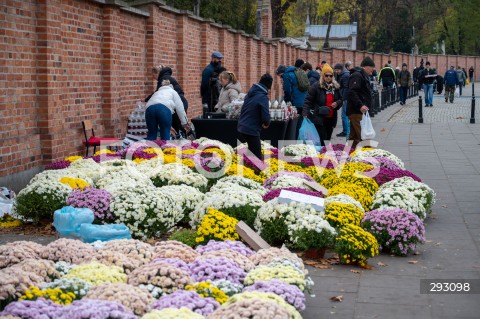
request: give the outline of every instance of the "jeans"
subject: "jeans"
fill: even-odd
[[[405,104],[408,93],[408,87],[404,87],[402,85],[399,89],[400,98],[400,102],[404,103]]]
[[[425,105],[432,105],[433,103],[433,84],[423,84],[423,88],[425,96]]]
[[[469,76],[469,82],[472,83],[473,81],[472,82],[473,78],[473,74],[472,76]]]
[[[343,104],[341,114],[343,131],[342,131],[348,138],[348,136],[350,129],[350,124],[348,116],[346,114],[347,105],[347,101],[344,101]]]
[[[462,87],[464,86],[464,82],[459,82],[459,91],[460,97],[462,94]]]
[[[263,156],[261,146],[261,141],[260,136],[256,136],[240,133],[239,134],[242,141],[242,142],[246,142],[248,146],[248,150],[258,158],[262,160],[263,160]]]
[[[158,129],[160,129],[160,135],[162,140],[170,140],[170,129],[172,125],[172,113],[169,108],[162,104],[155,104],[148,107],[145,113],[146,124],[148,131],[146,140],[156,140],[158,133]]]

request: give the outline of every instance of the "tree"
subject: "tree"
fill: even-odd
[[[272,18],[272,22],[273,26],[272,29],[272,33],[273,37],[285,37],[287,34],[284,23],[284,19],[288,10],[289,10],[291,6],[297,2],[297,0],[270,0],[271,4]]]

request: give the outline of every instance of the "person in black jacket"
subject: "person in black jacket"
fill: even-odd
[[[327,63],[323,65],[321,77],[319,81],[309,88],[308,93],[303,106],[302,114],[304,118],[309,118],[315,126],[321,139],[321,145],[325,147],[325,141],[330,140],[334,128],[337,122],[337,111],[342,105],[342,100],[340,90],[340,86],[334,79],[333,69]],[[321,107],[328,107],[328,114],[323,114],[322,108],[326,111],[327,109]]]
[[[163,65],[159,65],[154,67],[152,71],[158,74],[157,83],[157,87],[154,93],[145,98],[145,102],[148,102],[153,94],[160,88],[163,81],[168,80],[173,87],[173,89],[177,92],[181,99],[184,107],[185,113],[187,112],[188,108],[188,102],[185,97],[183,89],[174,77],[172,77],[173,71],[170,67]],[[184,131],[182,127],[181,122],[176,112],[172,116],[172,127],[176,132]]]
[[[261,146],[260,134],[262,129],[268,128],[270,121],[268,91],[272,88],[273,78],[269,73],[263,75],[258,83],[253,85],[244,99],[244,104],[242,106],[237,128],[240,136],[240,140],[247,143],[249,151],[254,154],[258,158],[263,160],[263,156]]]
[[[352,148],[356,148],[357,144],[361,142],[361,129],[360,122],[362,118],[362,114],[366,113],[372,105],[372,93],[369,80],[369,77],[372,73],[376,63],[368,56],[363,59],[361,63],[361,68],[355,68],[350,70],[349,87],[347,106],[347,115],[349,116],[350,124],[350,129],[349,140],[353,140]]]
[[[380,82],[381,80],[383,88],[387,88],[388,89],[393,87],[393,85],[396,81],[396,74],[394,70],[387,64],[385,64],[384,68],[382,68],[379,74],[378,81]]]
[[[214,51],[211,56],[211,60],[210,64],[206,66],[202,73],[202,77],[200,89],[200,93],[202,97],[202,104],[207,104],[209,108],[209,111],[214,112],[214,104],[212,104],[211,97],[212,94],[211,89],[211,84],[210,80],[216,68],[220,67],[222,64],[223,54],[217,51]]]
[[[419,82],[422,83],[423,88],[424,92],[425,103],[425,107],[433,107],[433,83],[437,76],[435,69],[432,69],[428,60],[425,65],[426,65],[425,69],[420,73],[419,78]]]
[[[339,137],[347,137],[349,133],[349,127],[350,125],[349,120],[346,114],[347,103],[348,91],[348,83],[350,75],[349,69],[353,66],[352,61],[347,61],[344,66],[340,64],[335,65],[335,71],[338,77],[338,81],[340,85],[340,92],[343,102],[341,114],[342,122],[342,132],[341,132],[335,136]]]

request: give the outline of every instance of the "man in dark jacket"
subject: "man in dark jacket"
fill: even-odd
[[[408,93],[408,89],[412,84],[412,79],[410,73],[407,68],[407,64],[403,62],[402,66],[402,70],[399,73],[397,79],[397,86],[399,87],[400,99],[400,104],[403,105],[405,104]]]
[[[202,104],[207,104],[210,111],[213,111],[214,103],[212,106],[211,96],[211,92],[210,79],[214,73],[215,69],[220,66],[222,62],[223,56],[220,52],[214,51],[211,56],[211,60],[210,64],[206,66],[202,73],[202,79],[201,84],[200,91],[202,98]]]
[[[366,113],[372,105],[372,93],[369,81],[369,77],[372,73],[375,66],[374,61],[368,56],[363,59],[361,63],[361,68],[355,68],[350,70],[349,87],[347,103],[347,112],[350,122],[350,129],[349,140],[353,140],[352,148],[356,148],[357,144],[361,142],[361,131],[360,122],[362,119],[362,114]]]
[[[253,85],[246,96],[243,104],[238,122],[237,130],[240,134],[240,139],[248,144],[248,149],[258,158],[263,160],[263,156],[261,146],[260,134],[262,129],[268,128],[270,121],[268,91],[272,88],[273,79],[270,74],[263,74],[259,83]]]
[[[454,94],[455,88],[459,83],[457,73],[455,70],[454,66],[450,66],[450,70],[446,71],[444,78],[445,90],[445,102],[447,103],[449,99],[452,104],[454,100]]]
[[[308,80],[309,78],[310,86],[312,86],[316,81],[317,83],[320,79],[320,74],[316,71],[314,71],[312,66],[310,63],[306,62],[301,67],[307,74]]]
[[[350,75],[349,69],[353,66],[352,61],[347,61],[344,66],[341,64],[336,64],[334,68],[337,75],[337,81],[340,85],[340,92],[343,103],[341,112],[342,124],[342,132],[341,132],[335,136],[339,137],[347,137],[349,133],[349,127],[350,125],[348,117],[346,113],[348,93],[348,83]]]
[[[423,69],[419,76],[419,81],[422,85],[424,93],[425,103],[425,107],[433,107],[433,83],[436,78],[437,74],[435,70],[431,68],[430,62],[428,60],[425,65],[425,69]]]
[[[396,82],[396,78],[395,71],[387,64],[385,64],[385,67],[381,69],[378,79],[379,83],[381,80],[383,88],[388,88],[386,89],[392,88],[394,83]]]

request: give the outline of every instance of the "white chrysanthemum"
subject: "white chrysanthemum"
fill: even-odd
[[[185,185],[167,185],[169,186],[164,186],[158,189],[160,191],[171,195],[175,202],[179,204],[182,208],[182,213],[177,218],[176,223],[180,222],[185,216],[185,214],[188,214],[196,208],[204,199],[205,195],[196,188],[191,186]]]
[[[353,204],[363,212],[365,212],[364,208],[363,207],[360,202],[359,202],[350,196],[345,194],[340,194],[324,198],[324,202],[325,206],[332,203],[332,202],[336,202],[344,204]]]
[[[403,161],[398,157],[390,152],[387,151],[382,149],[370,149],[362,151],[355,152],[355,153],[351,159],[351,161],[356,162],[360,162],[369,158],[378,157],[382,157],[387,158],[391,160],[397,164],[400,168],[404,169],[405,167]]]
[[[215,192],[217,193],[222,191],[227,188],[233,188],[240,187],[257,193],[263,196],[267,191],[262,185],[250,179],[240,176],[229,176],[219,179],[216,184],[210,189],[210,192]]]
[[[301,158],[308,157],[314,157],[318,155],[318,153],[313,145],[301,144],[293,144],[286,146],[281,149],[281,153],[282,153],[288,156],[292,156]]]

